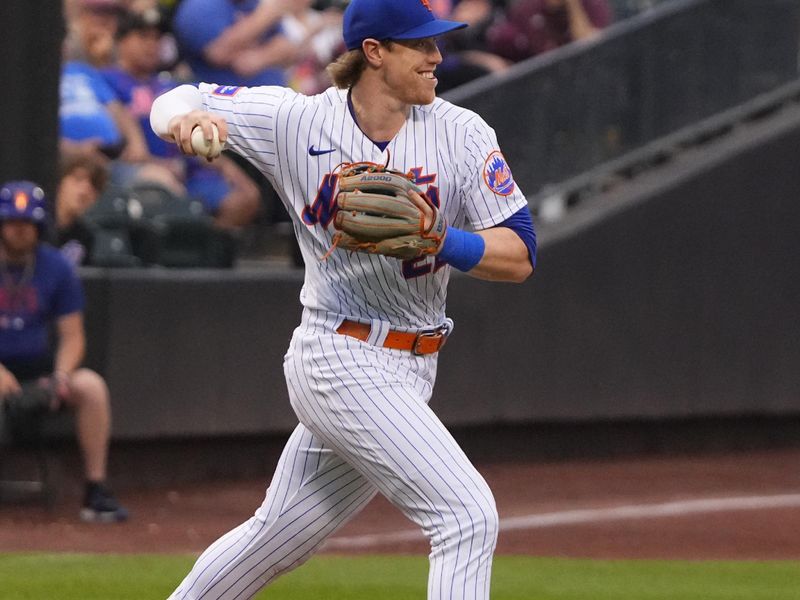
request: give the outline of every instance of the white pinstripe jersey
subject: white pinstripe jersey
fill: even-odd
[[[319,260],[332,244],[332,218],[336,187],[335,169],[340,163],[367,161],[386,164],[387,155],[359,129],[348,108],[346,91],[333,88],[311,98],[282,87],[244,88],[199,84],[205,109],[224,115],[229,127],[228,147],[248,159],[262,171],[278,193],[290,213],[307,269],[300,301],[308,308],[367,321],[377,318],[402,328],[418,328],[441,324],[445,318],[446,288],[451,267],[430,256],[411,261],[335,250],[327,260]],[[416,182],[442,209],[449,225],[478,231],[502,222],[527,204],[500,152],[494,131],[475,113],[437,98],[432,104],[412,107],[407,121],[387,147],[390,168],[415,174]]]

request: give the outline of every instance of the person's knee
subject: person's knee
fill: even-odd
[[[478,506],[470,514],[471,522],[474,523],[474,539],[480,541],[486,551],[493,552],[496,545],[499,529],[499,516],[494,498],[490,496],[478,504]]]
[[[489,494],[483,494],[478,497],[462,499],[462,504],[453,516],[453,522],[446,528],[447,534],[442,541],[446,546],[457,547],[466,544],[473,548],[480,548],[483,554],[492,553],[496,545],[499,529],[499,517],[494,498]]]
[[[105,407],[109,401],[109,395],[108,388],[104,379],[98,373],[89,369],[83,368],[74,372],[70,379],[70,395],[73,404],[86,405]]]

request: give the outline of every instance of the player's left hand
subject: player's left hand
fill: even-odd
[[[423,228],[425,231],[429,231],[437,215],[437,209],[420,193],[412,189],[407,192],[410,201],[418,208],[423,217]]]

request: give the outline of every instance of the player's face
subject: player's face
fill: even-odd
[[[434,74],[436,68],[443,60],[434,37],[409,40],[395,40],[386,54],[384,79],[394,97],[406,104],[415,105],[427,105],[435,100],[435,89],[438,82]]]
[[[10,221],[4,221],[0,226],[0,238],[7,253],[12,257],[19,257],[26,256],[34,250],[38,242],[38,231],[36,225],[32,222],[12,220]]]

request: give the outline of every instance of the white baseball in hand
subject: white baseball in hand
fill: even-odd
[[[192,131],[191,136],[191,144],[194,151],[198,156],[204,157],[210,160],[218,157],[221,153],[225,144],[220,142],[218,129],[216,125],[212,124],[213,137],[211,141],[206,140],[203,130],[200,126],[196,126]]]

